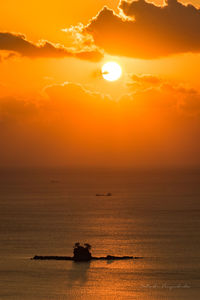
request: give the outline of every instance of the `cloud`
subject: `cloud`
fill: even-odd
[[[96,105],[100,106],[106,103],[111,101],[111,98],[108,96],[97,92],[93,92],[87,89],[80,84],[68,82],[66,82],[62,84],[55,84],[47,86],[44,91],[48,96],[55,104],[62,103],[67,107],[72,106],[76,107],[77,110],[80,109],[82,110],[83,107],[88,107],[89,110],[92,107],[96,107]],[[57,102],[56,98],[57,100],[58,98],[59,102]]]
[[[175,164],[196,163],[200,163],[198,152],[200,148],[199,140],[200,116],[200,92],[180,84],[172,84],[156,75],[157,81],[153,79],[153,75],[131,75],[134,80],[150,82],[148,88],[133,90],[132,86],[129,94],[116,101],[108,96],[91,91],[79,84],[69,82],[47,86],[45,90],[45,95],[36,99],[25,99],[13,97],[0,98],[0,130],[1,136],[0,159],[0,165],[28,165],[33,164],[40,165],[98,165],[102,166],[119,165],[135,166],[139,164],[146,165]],[[156,82],[153,86],[151,82]]]
[[[90,33],[92,36],[96,45],[102,48],[108,53],[112,55],[119,55],[137,58],[152,59],[181,53],[194,52],[200,52],[200,10],[190,4],[184,5],[175,0],[167,0],[165,6],[157,6],[144,0],[132,1],[132,2],[122,0],[119,5],[120,14],[117,14],[112,10],[105,6],[89,23],[83,30],[86,34]]]
[[[43,121],[65,123],[71,126],[73,124],[74,129],[81,131],[85,126],[102,127],[112,127],[116,121],[125,116],[124,123],[127,116],[134,121],[135,116],[138,120],[144,117],[152,117],[159,112],[160,117],[166,114],[171,114],[177,118],[181,115],[200,116],[200,92],[194,88],[188,87],[181,83],[171,82],[161,77],[145,74],[141,75],[131,74],[128,86],[131,89],[129,93],[116,100],[107,95],[91,91],[80,84],[66,82],[62,84],[56,84],[48,85],[44,90],[44,96],[40,96],[39,100],[35,99],[30,99],[11,97],[4,97],[0,98],[0,116],[1,124],[13,124],[16,122],[23,122],[23,120],[34,120],[40,117]]]
[[[196,115],[200,116],[200,94],[198,93],[199,94],[195,93],[197,94],[187,94],[186,96],[180,104],[179,107],[183,112],[185,112],[190,115]]]
[[[44,57],[54,58],[75,57],[81,59],[92,61],[96,62],[101,60],[103,56],[102,52],[98,48],[86,46],[78,51],[74,48],[67,49],[63,46],[59,44],[54,44],[50,42],[46,41],[40,41],[37,45],[27,39],[24,35],[15,33],[5,32],[0,32],[0,51],[8,51],[12,54],[13,52],[18,54],[22,56],[33,58]]]
[[[129,76],[130,80],[127,83],[127,85],[128,87],[134,89],[132,90],[137,90],[141,89],[143,90],[147,88],[150,88],[158,86],[163,83],[162,79],[157,76],[156,76],[149,74],[135,75],[137,74],[129,74]]]
[[[86,127],[90,130],[94,130],[95,127],[107,126],[110,127],[109,123],[111,119],[116,108],[116,102],[107,95],[102,94],[97,92],[93,92],[83,87],[82,85],[73,83],[66,82],[62,84],[52,85],[48,86],[45,90],[49,100],[46,104],[47,106],[47,110],[52,112],[53,117],[64,120],[77,131],[81,132]],[[45,105],[43,109],[46,110]]]
[[[15,124],[17,122],[23,122],[25,118],[26,119],[32,119],[32,117],[36,116],[38,112],[38,108],[36,103],[35,102],[35,101],[30,100],[26,100],[19,98],[20,99],[13,97],[3,97],[1,98],[0,99],[0,125],[6,126],[11,124]]]
[[[137,74],[130,74],[130,80],[127,84],[131,91],[130,97],[135,101],[133,101],[138,107],[138,105],[150,110],[154,109],[158,109],[162,108],[162,112],[164,113],[168,112],[168,108],[172,112],[178,117],[181,113],[188,116],[200,116],[200,93],[197,89],[190,87],[183,83],[170,81],[170,80],[149,74],[135,75]]]
[[[88,90],[81,85],[76,83],[64,82],[66,83],[49,85],[44,89],[42,95],[37,96],[38,99],[34,99],[22,97],[0,97],[0,124],[7,127],[12,126],[15,124],[22,124],[27,121],[32,122],[38,121],[43,123],[42,127],[45,123],[52,124],[58,124],[55,126],[66,126],[73,130],[81,132],[85,127],[93,129],[96,125],[105,127],[106,122],[108,127],[110,121],[116,108],[116,102],[110,96]]]
[[[162,82],[160,78],[159,77],[148,74],[139,75],[133,74],[131,77],[133,82],[144,84],[148,84],[152,85],[159,84]]]

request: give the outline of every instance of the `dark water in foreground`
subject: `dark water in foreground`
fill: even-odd
[[[56,169],[58,170],[14,170],[0,171],[0,299],[19,300],[27,300],[38,299],[42,300],[89,299],[129,299],[152,300],[200,299],[200,171],[190,170],[146,171],[106,171],[100,170],[92,171]],[[89,263],[76,263],[69,261],[34,261],[29,258],[35,255],[72,255],[72,246],[76,241],[87,242],[93,245],[93,256],[120,255],[144,256],[143,260],[110,262],[102,261],[93,261]],[[113,197],[96,197],[95,193],[106,193],[111,192]]]

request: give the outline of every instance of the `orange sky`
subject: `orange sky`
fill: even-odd
[[[200,103],[199,71],[200,67],[200,6],[197,1],[183,1],[169,0],[162,8],[163,1],[104,1],[94,1],[90,0],[73,2],[65,1],[36,1],[29,3],[25,1],[8,1],[1,4],[0,49],[0,166],[105,166],[157,166],[199,166]],[[124,75],[116,82],[105,81],[101,74],[101,66],[108,61],[115,61],[121,65]]]

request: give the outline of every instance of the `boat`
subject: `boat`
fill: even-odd
[[[113,195],[111,193],[101,194],[97,193],[96,196],[108,196],[106,197],[111,196]]]

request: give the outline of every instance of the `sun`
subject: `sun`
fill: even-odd
[[[119,64],[115,62],[108,62],[106,63],[102,66],[102,70],[101,68],[103,78],[108,81],[114,81],[118,80],[121,76],[122,72],[122,70]]]

